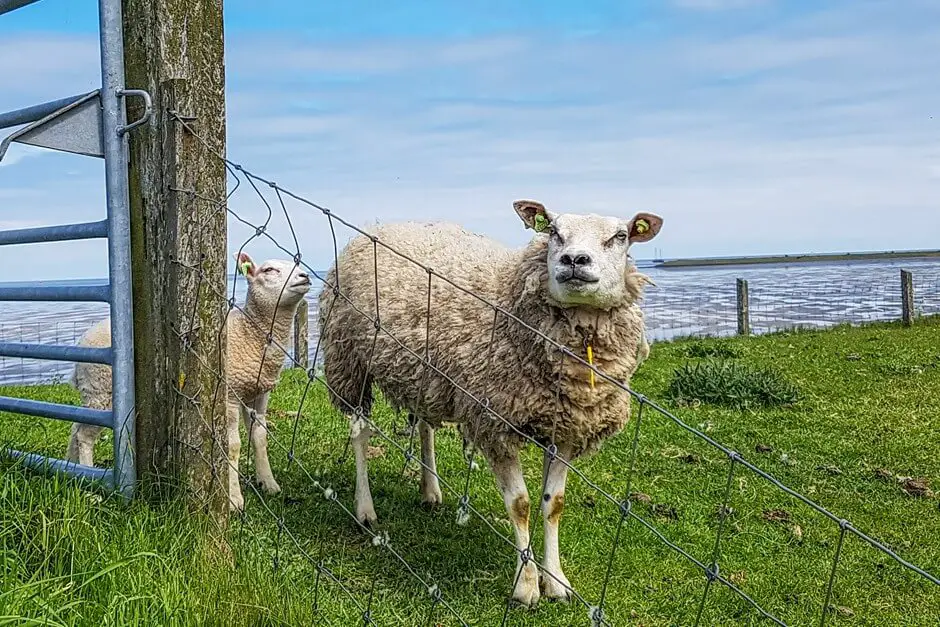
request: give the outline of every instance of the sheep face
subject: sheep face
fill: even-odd
[[[292,261],[277,259],[268,260],[257,266],[247,253],[237,254],[238,270],[248,279],[250,296],[258,303],[267,305],[272,309],[276,308],[293,307],[304,297],[311,287],[311,282],[308,274],[300,268],[299,264]]]
[[[630,297],[627,282],[628,275],[634,271],[627,255],[633,243],[649,241],[659,232],[663,221],[659,216],[647,213],[639,213],[629,220],[592,214],[555,214],[546,210],[543,204],[533,201],[521,200],[514,203],[515,210],[527,226],[548,238],[547,254],[548,290],[550,297],[561,306],[586,306],[606,309],[624,304]]]

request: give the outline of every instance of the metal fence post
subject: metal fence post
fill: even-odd
[[[114,424],[115,470],[115,488],[127,497],[132,496],[136,480],[135,458],[134,454],[135,426],[134,354],[130,246],[130,223],[128,203],[127,137],[124,133],[125,115],[122,98],[119,94],[124,88],[124,62],[121,0],[99,0],[102,80],[101,100],[102,108],[102,136],[105,159],[106,196],[109,227],[109,276],[111,288],[110,313],[111,318],[113,361],[112,370],[112,407]]]
[[[914,317],[914,295],[913,276],[911,272],[902,269],[900,272],[901,279],[902,317],[902,322],[904,326],[912,326]]]
[[[736,281],[737,321],[737,331],[738,335],[745,336],[750,335],[749,304],[748,282],[744,279],[738,278]]]

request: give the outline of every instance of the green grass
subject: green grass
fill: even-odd
[[[311,387],[298,426],[297,459],[337,495],[338,502],[327,501],[297,464],[289,465],[285,449],[307,377],[300,371],[288,371],[272,399],[272,462],[285,495],[268,503],[274,517],[251,495],[246,516],[230,525],[227,550],[214,546],[203,522],[173,505],[161,510],[95,495],[67,481],[36,477],[8,465],[0,468],[0,624],[131,625],[229,625],[362,624],[360,609],[372,595],[372,616],[377,624],[424,625],[432,608],[429,594],[386,548],[374,546],[340,507],[352,505],[353,462],[344,452],[345,422],[328,407],[321,385]],[[698,340],[656,345],[633,382],[634,388],[674,410],[678,416],[934,574],[940,573],[940,515],[937,498],[909,495],[898,477],[923,478],[940,489],[940,319],[923,319],[913,328],[885,325],[727,340]],[[445,489],[445,505],[434,512],[420,507],[415,471],[403,471],[403,456],[392,444],[375,439],[370,471],[380,530],[388,533],[391,545],[425,581],[435,582],[446,599],[470,625],[500,624],[511,583],[513,550],[487,526],[512,534],[498,493],[485,464],[470,473],[471,504],[486,517],[455,525],[457,497]],[[719,554],[720,572],[789,625],[817,624],[838,537],[838,526],[739,466],[731,478],[730,507]],[[643,414],[633,491],[637,513],[701,562],[710,562],[729,467],[728,458],[647,407]],[[604,611],[614,625],[671,625],[692,623],[703,591],[705,576],[636,521],[626,522],[612,566]],[[936,625],[940,616],[940,591],[853,537],[846,536],[833,594],[834,625]],[[676,408],[664,400],[677,369],[715,357],[717,352],[750,369],[772,368],[800,391],[801,399],[790,406],[738,409],[703,403]],[[561,533],[563,565],[575,588],[594,604],[601,594],[619,511],[577,477],[571,475]],[[631,458],[631,427],[577,467],[612,495],[625,494]],[[0,439],[31,450],[63,455],[68,425],[0,414]],[[720,585],[710,591],[702,625],[765,625],[745,603]],[[508,625],[589,625],[585,607],[542,602],[534,611],[510,608]],[[439,472],[460,491],[467,472],[455,431],[446,428],[438,434]],[[78,400],[67,386],[3,389],[4,394],[70,402]],[[379,404],[375,416],[400,445],[407,446],[403,420]],[[535,450],[526,453],[526,476],[536,502],[541,462]],[[321,559],[353,596],[317,573],[311,562]],[[438,605],[430,624],[457,623]],[[101,442],[95,459],[109,459],[108,441]],[[283,516],[286,532],[279,535],[274,516]],[[535,549],[540,554],[541,530],[535,532]]]
[[[740,409],[794,405],[799,399],[799,390],[782,376],[776,368],[754,366],[731,361],[709,359],[695,364],[688,363],[676,369],[665,396],[680,406],[703,403]]]

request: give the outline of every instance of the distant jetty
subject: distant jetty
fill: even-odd
[[[914,250],[910,251],[889,251],[805,254],[793,254],[758,256],[747,256],[671,259],[654,259],[652,263],[654,268],[683,268],[717,266],[728,266],[770,264],[816,263],[837,262],[876,261],[907,259],[940,259],[940,250]]]

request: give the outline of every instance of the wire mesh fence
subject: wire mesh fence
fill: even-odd
[[[260,348],[257,363],[240,363],[224,377],[216,364],[200,362],[200,367],[214,374],[215,387],[188,391],[174,386],[179,401],[200,408],[227,403],[235,425],[244,420],[248,440],[232,448],[233,434],[216,445],[245,451],[214,473],[224,490],[231,490],[230,475],[247,497],[233,529],[237,559],[263,561],[309,601],[310,615],[327,624],[490,624],[511,624],[518,620],[510,600],[523,569],[512,577],[489,574],[514,562],[530,564],[565,590],[584,625],[626,624],[631,612],[617,598],[629,586],[673,587],[684,597],[682,623],[720,624],[732,617],[787,625],[789,609],[772,590],[748,587],[743,572],[758,563],[781,573],[801,572],[791,586],[804,605],[800,618],[813,614],[820,625],[832,620],[846,561],[864,572],[860,550],[871,551],[882,589],[899,582],[927,595],[936,595],[940,580],[879,541],[710,436],[706,425],[693,425],[588,363],[581,353],[539,332],[504,308],[395,249],[330,210],[218,155],[209,156],[224,161],[232,182],[227,198],[208,198],[195,189],[172,189],[228,214],[232,225],[249,234],[238,247],[240,253],[263,241],[283,252],[284,272],[313,280],[308,293],[309,359],[293,354],[290,330],[296,298],[281,285],[272,307],[255,306],[243,275],[232,275],[227,293],[211,291],[198,257],[174,260],[188,279],[202,285],[200,295],[238,319],[243,340]],[[365,451],[383,465],[385,478],[434,480],[455,510],[421,524],[400,511],[390,525],[365,525],[352,505],[349,424],[325,403],[331,386],[323,374],[319,316],[319,290],[355,308],[373,328],[372,344],[380,340],[397,346],[400,353],[529,444],[547,466],[558,465],[568,472],[582,508],[569,516],[589,519],[578,531],[602,536],[601,551],[577,562],[593,564],[592,573],[573,573],[574,586],[535,557],[539,524],[545,525],[545,510],[538,505],[524,533],[506,519],[487,479],[476,472],[487,463],[473,450],[433,463],[420,451],[420,425],[384,406],[371,414],[352,401],[343,410],[371,431],[375,444]],[[576,363],[633,398],[631,417],[617,445],[602,453],[622,470],[614,476],[593,460],[575,463],[564,455],[565,442],[541,441],[521,431],[487,399],[487,393],[447,373],[425,347],[407,343],[381,320],[382,303],[357,303],[305,260],[294,221],[301,215],[316,221],[335,257],[344,239],[357,234],[371,238],[375,253],[375,285],[379,286],[378,251],[412,262],[428,278],[428,305],[415,316],[419,326],[429,329],[435,310],[430,285],[444,286],[475,302],[493,318],[482,363],[493,350],[499,324],[527,330],[533,343],[547,344],[561,360]],[[793,282],[751,279],[751,323],[754,333],[899,319],[901,292],[895,269],[857,265],[834,280],[831,269],[801,269]],[[662,273],[643,303],[648,336],[654,341],[684,336],[722,336],[736,333],[735,269],[698,274]],[[747,533],[761,533],[739,517],[740,487],[752,481],[816,526],[821,549],[803,561],[749,558],[734,545]],[[30,321],[0,324],[0,339],[68,345],[106,311],[94,307],[63,312],[22,311],[16,317]],[[694,458],[701,468],[686,488],[686,530],[667,524],[677,513],[648,496],[662,476],[663,457]],[[71,365],[5,358],[0,361],[0,384],[60,381],[71,375]],[[915,269],[916,315],[940,315],[940,266],[925,264]],[[486,556],[465,548],[483,567],[457,555],[433,553],[434,535],[466,536],[449,548],[466,543],[486,546]],[[459,587],[473,585],[473,569],[507,584],[504,595],[460,598]],[[274,389],[280,409],[269,409],[267,387],[283,364],[290,390]],[[684,454],[668,456],[658,448],[663,431],[684,442]],[[200,360],[189,339],[196,319],[177,331],[182,351]],[[696,572],[688,586],[651,572]],[[367,541],[359,544],[337,530],[342,524],[356,529]],[[402,608],[394,592],[404,587],[415,603]],[[276,219],[287,225],[288,237],[276,237],[271,226]],[[384,502],[405,498],[392,487],[383,489]],[[457,561],[460,580],[440,562]],[[291,488],[282,493],[270,469]],[[428,536],[414,526],[431,524]],[[543,476],[539,495],[549,492]]]
[[[735,276],[756,275],[749,280],[751,332],[756,335],[798,329],[821,329],[842,324],[852,325],[899,320],[901,316],[901,290],[897,275],[899,268],[912,268],[916,317],[940,315],[940,262],[856,264],[847,266],[801,267],[779,270],[663,271],[643,270],[655,278],[657,286],[645,293],[643,305],[648,338],[651,342],[672,340],[685,337],[713,337],[732,336],[737,332]],[[106,308],[93,304],[61,303],[54,307],[5,303],[0,309],[6,321],[0,324],[0,341],[73,344],[82,332],[107,313]],[[73,366],[64,362],[54,363],[22,358],[0,357],[0,385],[29,384],[66,380]],[[318,285],[307,296],[307,360],[315,358],[319,314]],[[236,299],[244,300],[247,286],[232,275],[228,281],[234,285]],[[285,365],[292,365],[302,361],[290,345]],[[326,270],[318,269],[316,274],[325,275]],[[793,273],[793,279],[787,279],[786,273]]]
[[[489,535],[517,567],[504,598],[475,599],[478,606],[500,605],[498,624],[509,624],[515,619],[510,597],[530,564],[546,579],[563,588],[587,625],[624,624],[630,617],[610,610],[616,599],[612,584],[638,568],[623,561],[653,547],[699,573],[699,587],[687,605],[686,623],[714,624],[716,607],[731,604],[775,624],[787,624],[778,604],[770,605],[747,588],[724,563],[733,521],[735,487],[747,478],[792,501],[829,526],[835,538],[825,560],[804,583],[818,592],[814,597],[819,625],[831,620],[847,543],[851,540],[875,551],[933,595],[940,580],[844,519],[789,487],[742,455],[587,362],[579,352],[538,331],[506,309],[415,260],[324,207],[216,154],[212,157],[224,160],[233,182],[227,199],[209,198],[192,189],[171,189],[220,208],[250,233],[238,252],[263,239],[281,250],[296,276],[319,282],[332,298],[356,309],[371,324],[373,348],[380,339],[395,346],[439,384],[447,385],[485,416],[532,446],[544,460],[545,468],[564,468],[601,515],[594,532],[606,536],[605,551],[593,558],[598,572],[584,587],[569,584],[557,570],[537,559],[533,543],[539,523],[548,524],[543,506],[511,535],[485,498],[474,493],[480,484],[473,473],[483,462],[471,448],[460,462],[437,466],[416,450],[418,424],[393,412],[373,414],[361,405],[367,390],[361,390],[358,403],[346,401],[343,413],[372,434],[387,462],[394,455],[402,477],[418,475],[438,483],[446,498],[455,501],[454,528],[475,520],[475,533]],[[272,420],[264,382],[281,364],[300,365],[291,352],[283,311],[291,299],[282,289],[273,308],[256,307],[250,294],[240,305],[237,276],[229,293],[201,293],[229,310],[229,340],[234,318],[262,349],[251,375],[233,374],[231,356],[228,377],[217,372],[217,389],[201,389],[190,395],[179,392],[181,402],[201,406],[228,401],[231,426],[243,418],[248,436],[241,461],[237,436],[229,433],[229,469],[240,487],[226,486],[233,493],[248,493],[235,530],[237,550],[263,558],[311,597],[311,612],[329,624],[401,624],[403,609],[388,605],[390,582],[406,575],[414,595],[423,615],[406,617],[411,624],[477,624],[482,611],[454,601],[456,583],[440,576],[432,555],[416,549],[416,539],[368,524],[353,507],[346,467],[351,447],[346,424],[338,414],[310,431],[311,403],[332,390],[319,365],[322,349],[319,336],[310,342],[310,366],[287,374],[294,383],[293,410]],[[422,328],[430,328],[434,309],[431,286],[439,283],[471,300],[492,313],[487,354],[491,354],[500,324],[520,327],[562,359],[591,370],[597,378],[631,396],[634,412],[624,435],[630,445],[621,448],[623,472],[616,477],[592,477],[590,463],[575,465],[565,457],[566,442],[543,441],[519,429],[488,400],[487,393],[445,371],[425,347],[411,345],[382,324],[381,303],[357,303],[304,260],[291,215],[302,211],[319,215],[336,254],[342,232],[367,236],[374,246],[374,279],[378,295],[379,249],[414,264],[428,277],[428,305],[416,318]],[[662,429],[677,430],[708,457],[719,478],[696,488],[701,507],[716,512],[697,529],[711,538],[705,551],[688,547],[658,523],[659,515],[670,516],[649,503],[636,486],[648,480],[641,440]],[[721,286],[705,292],[681,294],[668,308],[687,312],[681,327],[664,318],[660,327],[666,337],[678,328],[693,328],[695,333],[721,335],[734,325],[734,290]],[[359,547],[354,558],[337,551],[335,533],[308,534],[304,518],[317,515],[356,526],[368,540],[368,548]],[[782,312],[766,314],[765,295],[755,293],[759,324],[771,329],[791,324]],[[253,222],[234,208],[234,195],[247,194],[262,210],[262,220]],[[268,445],[279,476],[306,487],[285,497],[269,472]],[[852,314],[872,318],[889,315],[892,307],[866,304]],[[283,218],[291,234],[286,243],[273,236],[269,227],[276,215]],[[887,286],[864,293],[867,298],[886,303],[895,296]],[[199,276],[202,270],[199,259],[177,259],[182,271]],[[833,323],[825,307],[815,311],[814,324]],[[179,335],[182,348],[197,357],[183,328]],[[311,435],[320,441],[320,456],[309,455]],[[804,313],[809,301],[792,300],[787,306]],[[656,320],[656,296],[647,305],[648,317]],[[546,471],[539,494],[549,494]],[[311,305],[310,317],[321,313]],[[223,484],[226,472],[216,474]]]

